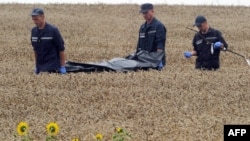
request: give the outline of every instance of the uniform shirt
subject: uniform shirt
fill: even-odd
[[[196,33],[193,39],[193,43],[194,51],[198,52],[197,53],[196,66],[197,69],[205,68],[203,69],[217,69],[220,67],[219,58],[220,53],[220,49],[214,49],[213,48],[213,45],[212,47],[213,51],[212,49],[211,51],[211,45],[213,44],[208,44],[203,38],[214,44],[214,43],[219,41],[223,43],[225,48],[229,47],[228,46],[228,45],[222,36],[221,32],[218,30],[211,28],[209,28],[208,32],[205,34],[200,33]]]
[[[158,48],[159,49],[161,49],[165,52],[166,33],[167,31],[165,27],[160,21],[155,18],[154,18],[150,24],[145,23],[141,25],[139,32],[139,38],[137,46],[137,51],[144,50],[148,51],[149,52],[156,52]],[[164,58],[162,60],[163,65],[165,65],[166,61],[165,58],[166,58],[164,54]]]
[[[46,24],[44,29],[38,29],[38,27],[34,27],[31,32],[31,41],[33,48],[37,55],[36,62],[36,66],[39,71],[52,71],[57,70],[60,66],[60,54],[59,56],[60,51],[64,51],[65,50],[64,46],[64,42],[58,29],[58,28],[47,23]]]

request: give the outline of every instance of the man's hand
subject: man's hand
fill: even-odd
[[[158,70],[162,70],[164,66],[163,67],[163,62],[161,61],[158,66]]]
[[[186,51],[185,53],[184,51],[184,56],[187,58],[191,58],[192,56],[192,52]]]
[[[164,50],[162,49],[157,49],[157,52],[162,52]]]
[[[34,68],[34,72],[35,74],[39,74],[40,73],[39,69],[35,66]]]
[[[59,69],[59,73],[62,74],[66,74],[66,70],[65,66],[61,66]]]
[[[132,53],[125,57],[127,59],[131,60],[135,58],[136,56],[135,52],[133,53]]]
[[[219,49],[223,47],[223,44],[220,42],[216,42],[214,45],[214,49]]]

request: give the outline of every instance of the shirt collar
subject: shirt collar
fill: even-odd
[[[207,33],[204,34],[200,31],[199,30],[200,34],[204,35],[209,33],[212,32],[212,28],[210,26],[207,32]]]
[[[150,24],[149,23],[148,25],[146,21],[145,24],[147,28],[152,26],[154,23],[155,25],[156,19],[154,16]]]
[[[48,24],[47,23],[46,21],[45,24],[45,25],[43,29],[39,29],[37,26],[37,30],[45,30]]]

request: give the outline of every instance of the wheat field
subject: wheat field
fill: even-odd
[[[44,8],[47,22],[56,25],[60,30],[65,41],[67,60],[79,62],[96,62],[125,56],[134,51],[137,43],[139,26],[145,21],[139,13],[139,5],[67,5],[63,4],[41,5],[1,4],[0,9],[0,64],[0,141],[15,141],[16,125],[21,121],[29,122],[30,129],[30,136],[36,141],[45,140],[46,134],[45,125],[51,121],[56,121],[60,127],[59,140],[64,141],[70,140],[74,137],[79,137],[83,141],[94,141],[93,137],[98,133],[102,133],[105,141],[110,141],[116,127],[125,128],[132,136],[131,141],[223,141],[223,124],[250,124],[250,68],[242,58],[229,53],[221,52],[221,69],[217,71],[200,71],[194,69],[195,57],[187,60],[183,56],[183,51],[192,50],[191,43],[194,33],[184,28],[192,25],[196,16],[201,14],[206,16],[210,25],[222,31],[230,49],[250,57],[250,26],[249,22],[250,16],[250,8],[246,7],[185,6],[155,5],[155,16],[165,24],[168,30],[166,47],[167,59],[167,67],[161,72],[153,70],[124,73],[105,72],[101,73],[73,73],[65,75],[49,74],[34,75],[33,71],[34,65],[33,52],[30,42],[30,30],[34,26],[29,15],[33,7],[40,7]]]

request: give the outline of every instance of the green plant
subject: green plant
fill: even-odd
[[[112,141],[125,141],[131,139],[131,136],[128,132],[121,128],[116,128],[116,131],[112,137]]]

